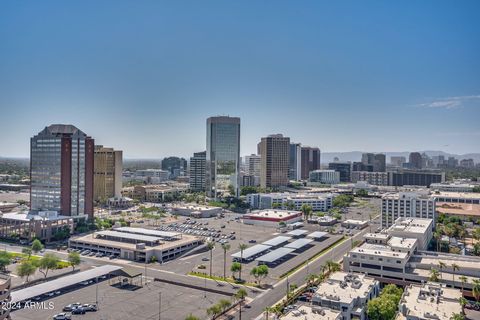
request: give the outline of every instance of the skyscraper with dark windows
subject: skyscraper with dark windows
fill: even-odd
[[[301,164],[302,148],[300,143],[290,143],[289,148],[289,179],[292,180],[301,180]]]
[[[412,169],[422,169],[422,157],[420,153],[418,152],[411,152],[409,156],[409,167]]]
[[[340,182],[350,182],[351,180],[351,174],[352,164],[349,162],[333,162],[329,163],[329,169],[332,170],[338,171],[340,174]]]
[[[212,117],[207,119],[207,139],[206,162],[206,180],[205,182],[207,195],[214,198],[220,192],[228,192],[230,185],[238,197],[239,193],[240,154],[240,118],[236,117],[222,116]]]
[[[315,147],[310,147],[306,146],[301,148],[301,180],[308,180],[310,171],[319,170],[320,168],[320,149]]]
[[[30,208],[32,212],[49,211],[55,211],[65,216],[71,216],[75,218],[93,218],[94,168],[94,140],[76,127],[72,125],[55,124],[47,127],[31,139],[30,165],[31,193]]]
[[[289,161],[290,137],[284,137],[280,134],[274,134],[276,135],[271,135],[261,138],[261,141],[258,145],[261,157],[261,172],[260,183],[262,188],[274,188],[282,186],[287,186],[289,181]]]
[[[205,179],[206,171],[205,173],[206,161],[206,151],[201,152],[194,153],[194,155],[190,159],[190,175],[189,173],[190,190],[196,192],[200,192],[205,191]]]

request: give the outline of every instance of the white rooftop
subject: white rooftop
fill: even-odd
[[[361,274],[356,274],[341,272],[336,272],[330,275],[329,279],[319,285],[315,295],[318,299],[343,302],[348,304],[359,297],[366,298],[373,288],[378,282],[374,279]]]

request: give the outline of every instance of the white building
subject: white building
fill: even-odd
[[[248,224],[255,225],[273,227],[278,227],[280,223],[291,224],[297,222],[302,221],[302,212],[296,211],[281,210],[271,209],[263,210],[254,211],[248,214],[243,215],[242,219],[244,224]]]
[[[473,192],[473,190],[476,185],[471,183],[463,182],[456,182],[450,183],[447,182],[443,183],[433,183],[429,186],[431,190],[447,192]]]
[[[155,184],[160,183],[164,181],[168,181],[170,173],[168,171],[159,169],[145,169],[143,170],[139,170],[135,171],[134,178],[136,180],[141,180],[149,184]]]
[[[319,285],[317,290],[312,298],[312,305],[315,305],[339,311],[341,311],[342,319],[346,320],[357,319],[362,320],[366,319],[366,308],[368,301],[378,296],[380,289],[378,281],[362,274],[354,274],[342,272],[337,272],[330,275],[329,279]]]
[[[425,283],[427,284],[410,285],[406,287],[399,304],[399,312],[395,320],[450,320],[454,314],[462,314],[462,308],[459,301],[462,296],[460,290],[456,289],[448,288],[437,283]]]
[[[390,227],[399,217],[432,219],[434,222],[436,217],[435,206],[435,199],[428,192],[422,191],[415,192],[405,192],[385,194],[382,198],[382,219],[381,223],[383,228]]]
[[[437,202],[462,203],[473,204],[480,204],[480,193],[456,192],[437,192],[439,193],[434,193],[433,196]]]
[[[265,209],[276,207],[283,209],[289,209],[300,210],[303,204],[311,206],[313,211],[328,211],[332,206],[332,202],[334,198],[334,194],[326,193],[327,194],[307,193],[273,193],[269,194],[248,194],[246,200],[252,208]]]
[[[309,182],[315,183],[328,184],[336,184],[340,183],[340,174],[338,171],[332,170],[314,170],[309,173]]]
[[[315,306],[307,306],[303,305],[296,309],[292,310],[285,315],[279,319],[286,320],[302,320],[306,319],[311,320],[342,320],[341,312],[334,310],[326,308]]]
[[[194,204],[196,205],[188,204],[174,204],[170,207],[171,209],[171,214],[176,215],[186,216],[190,217],[190,216],[198,218],[204,218],[213,217],[217,216],[221,214],[223,210],[221,207],[216,207],[200,205]]]
[[[418,240],[418,250],[427,250],[433,235],[433,219],[428,219],[406,218],[401,217],[396,220],[394,224],[386,230],[387,234],[393,237],[406,238],[414,238]]]

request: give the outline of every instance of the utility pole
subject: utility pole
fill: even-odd
[[[206,290],[207,282],[206,277],[204,277],[204,298],[206,298]]]
[[[99,309],[98,296],[98,277],[96,277],[96,298],[95,302],[96,304],[97,310]]]

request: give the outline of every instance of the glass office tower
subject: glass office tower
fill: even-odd
[[[221,192],[227,194],[230,186],[233,187],[235,195],[239,195],[240,150],[240,118],[236,117],[221,116],[217,117],[211,117],[207,119],[207,140],[206,163],[206,188],[207,196],[211,197],[215,197]]]
[[[93,170],[94,140],[77,128],[71,125],[56,124],[47,127],[31,139],[30,174],[31,181],[30,208],[33,212],[44,211],[56,211],[63,215],[69,216],[93,218]]]

